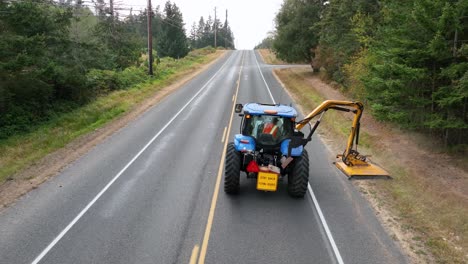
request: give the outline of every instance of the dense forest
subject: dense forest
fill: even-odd
[[[256,47],[261,48],[272,48],[280,59],[292,62],[310,62],[314,70],[320,70],[329,79],[337,82],[354,97],[367,103],[376,117],[382,120],[389,120],[404,127],[427,133],[439,138],[447,145],[456,145],[467,146],[468,137],[468,0],[383,0],[285,0],[276,17],[276,31]]]
[[[19,133],[23,133],[61,113],[67,112],[114,90],[125,89],[163,74],[164,69],[157,68],[163,57],[178,59],[187,55],[191,49],[215,45],[211,39],[215,25],[219,27],[218,46],[228,46],[234,48],[232,44],[233,37],[226,18],[224,25],[210,20],[203,24],[203,31],[187,38],[182,14],[177,5],[167,1],[162,9],[158,6],[151,11],[152,23],[153,53],[156,57],[153,66],[155,72],[153,77],[148,76],[147,35],[147,9],[135,10],[128,6],[108,6],[103,0],[89,1],[20,0],[8,1],[1,0],[0,8],[0,140]],[[229,36],[228,41],[224,41],[227,32]]]

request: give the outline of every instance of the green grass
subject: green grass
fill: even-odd
[[[363,153],[370,154],[381,164],[385,164],[385,169],[389,171],[394,180],[389,181],[377,181],[371,182],[369,192],[378,202],[378,206],[390,211],[393,216],[397,218],[401,229],[415,233],[417,238],[414,243],[422,244],[435,259],[436,263],[467,263],[468,256],[462,249],[468,248],[468,208],[466,199],[461,199],[458,195],[448,191],[436,181],[432,180],[430,175],[420,175],[409,167],[393,153],[389,153],[387,149],[379,144],[379,137],[367,134],[365,127],[361,127],[360,150],[364,147]],[[304,112],[308,113],[325,99],[305,80],[312,74],[310,70],[300,69],[275,70],[278,76],[292,94],[296,102],[303,107]],[[320,132],[333,139],[335,143],[344,148],[351,124],[351,115],[346,116],[337,112],[328,111],[322,120]],[[418,249],[414,252],[426,260],[426,251]]]
[[[45,123],[38,126],[31,132],[24,134],[16,135],[0,141],[0,184],[15,177],[18,172],[34,164],[47,155],[63,147],[75,139],[101,127],[132,109],[137,105],[153,95],[158,91],[220,56],[221,52],[217,52],[197,51],[193,52],[183,59],[178,60],[168,59],[163,59],[158,68],[163,69],[156,78],[136,85],[126,90],[119,90],[98,98],[94,101],[84,106],[57,116]]]

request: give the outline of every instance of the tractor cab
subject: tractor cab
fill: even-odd
[[[292,118],[288,118],[274,115],[252,115],[248,114],[244,116],[244,121],[242,131],[242,135],[249,136],[255,139],[256,142],[259,147],[273,147],[278,146],[283,140],[288,138],[292,136],[294,127],[294,121]]]
[[[286,140],[290,139],[294,134],[295,118],[296,120],[297,113],[295,109],[289,106],[283,105],[276,105],[253,103],[249,103],[243,106],[241,105],[237,108],[245,110],[239,115],[243,117],[240,130],[241,134],[236,135],[238,149],[240,151],[244,150],[251,151],[263,149],[263,151],[272,153],[280,151],[282,143]],[[248,146],[242,146],[243,142],[248,142]],[[236,111],[240,112],[241,110]]]

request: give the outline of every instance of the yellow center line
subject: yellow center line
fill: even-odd
[[[225,127],[224,130],[221,142],[224,143],[224,142],[226,138],[227,127]]]
[[[196,244],[193,249],[192,252],[192,256],[191,254],[190,262],[188,263],[192,264],[196,264],[197,259],[199,251],[199,249],[200,249],[198,244]]]
[[[219,192],[220,185],[224,164],[226,152],[227,148],[228,140],[225,140],[224,146],[219,166],[218,173],[216,181],[213,195],[210,209],[207,222],[203,240],[199,259],[197,264],[204,264],[208,247],[208,243],[212,227],[217,200]],[[234,103],[237,98],[240,84],[241,73],[243,68],[244,58],[244,53],[242,56],[241,67],[239,71],[239,76],[237,81],[237,85],[236,92],[234,96]],[[235,110],[235,104],[233,104],[232,109],[231,115],[227,130],[227,137],[229,137],[229,132],[231,129],[232,124]]]

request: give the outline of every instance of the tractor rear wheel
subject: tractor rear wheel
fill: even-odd
[[[224,191],[229,194],[235,194],[239,192],[240,186],[240,180],[241,158],[241,154],[235,148],[234,143],[228,143],[225,164]]]
[[[297,198],[303,198],[307,190],[308,185],[309,169],[309,159],[307,151],[304,149],[301,157],[296,157],[291,173],[288,174],[288,192],[290,196]]]

